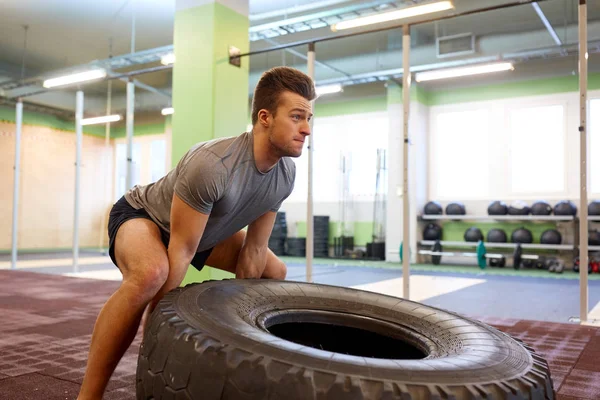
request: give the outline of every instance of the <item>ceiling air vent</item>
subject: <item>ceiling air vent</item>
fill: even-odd
[[[436,39],[437,55],[438,58],[443,58],[466,55],[475,53],[475,36],[470,33],[440,37]]]

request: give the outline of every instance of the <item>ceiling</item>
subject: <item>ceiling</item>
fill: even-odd
[[[132,45],[132,23],[135,19],[134,51],[138,51],[172,45],[175,0],[2,0],[0,7],[0,82],[34,76],[130,52]],[[412,26],[411,65],[423,65],[556,46],[534,8],[530,4]],[[317,64],[316,73],[317,81],[402,67],[402,31],[395,29],[348,38],[317,43],[317,60],[336,69]],[[251,26],[363,3],[355,0],[249,0]],[[577,43],[577,0],[549,0],[538,3],[563,43]],[[250,92],[261,73],[268,68],[282,64],[305,68],[306,46],[298,46],[296,55],[284,50],[250,57]],[[478,51],[475,55],[448,59],[437,58],[435,45],[436,37],[452,35],[471,32],[476,36]],[[515,79],[571,73],[578,68],[576,56],[543,61],[527,61],[529,67],[517,68],[511,76]],[[251,50],[265,49],[275,45],[317,38],[338,36],[328,26],[251,43]],[[29,97],[30,101],[65,109],[73,109],[72,92],[65,90]],[[106,101],[107,82],[86,86],[86,108],[102,110]],[[514,2],[514,0],[454,0],[455,13]],[[600,39],[600,1],[591,1],[588,5],[589,39]],[[171,70],[138,76],[139,81],[170,92]],[[153,93],[145,92],[137,97],[136,110],[155,109],[165,103],[165,98]],[[114,107],[124,107],[124,83],[113,80]],[[590,71],[599,70],[598,57],[592,53],[590,60]],[[394,3],[398,7],[419,3],[424,0],[399,0]],[[429,86],[443,88],[461,83],[440,82]],[[373,93],[374,89],[362,84],[366,93]],[[360,89],[356,88],[347,92],[360,95]],[[383,82],[377,87],[383,90]],[[507,77],[494,77],[501,80]]]

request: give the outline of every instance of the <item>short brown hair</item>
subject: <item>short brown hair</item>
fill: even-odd
[[[266,109],[274,115],[279,104],[280,96],[282,92],[289,91],[297,94],[310,101],[316,99],[316,92],[313,80],[307,75],[296,69],[288,67],[275,67],[263,73],[255,89],[252,104],[252,125],[256,125],[258,118],[258,114],[261,109]]]

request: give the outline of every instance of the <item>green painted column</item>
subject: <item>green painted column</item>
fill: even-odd
[[[182,156],[196,143],[219,137],[239,135],[246,130],[248,111],[248,58],[241,59],[241,68],[229,64],[229,46],[237,47],[243,54],[249,51],[249,37],[248,0],[176,0],[176,9],[174,31],[175,64],[173,70],[173,96],[172,103],[175,111],[172,117],[171,162],[174,167]],[[224,274],[207,267],[200,274],[191,266],[183,283],[221,278],[230,274]]]

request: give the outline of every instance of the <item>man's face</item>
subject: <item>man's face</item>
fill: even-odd
[[[303,97],[293,92],[285,92],[281,94],[278,107],[269,129],[269,141],[279,157],[297,157],[301,156],[303,147],[305,140],[310,133],[310,127],[309,123],[312,117],[312,112],[311,103]]]

